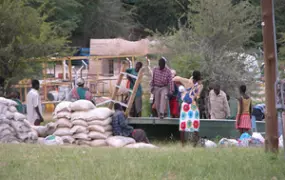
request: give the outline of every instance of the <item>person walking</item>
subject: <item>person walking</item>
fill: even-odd
[[[167,67],[166,66],[166,60],[162,57],[159,61],[159,67],[154,68],[153,72],[153,76],[152,80],[150,84],[151,89],[151,93],[154,94],[154,104],[159,117],[162,119],[167,115],[166,110],[166,103],[168,102],[166,98],[172,95],[174,91],[174,84],[172,80],[172,75],[171,70]]]
[[[247,132],[251,129],[252,124],[251,121],[251,116],[252,108],[251,99],[246,93],[246,87],[245,85],[241,85],[239,91],[240,89],[240,93],[241,97],[239,99],[238,109],[238,113],[236,117],[236,129],[239,130],[240,134],[244,134],[242,133]]]
[[[141,117],[142,107],[142,98],[143,92],[141,84],[140,84],[137,90],[135,98],[130,112],[130,116],[133,117]],[[142,62],[137,62],[135,68],[130,68],[126,70],[126,72],[135,76],[138,76],[138,73],[143,66]],[[131,77],[132,76],[127,76],[127,77],[130,82],[130,88],[132,91],[136,82],[136,79]]]
[[[213,90],[211,90],[209,94],[210,102],[210,108],[209,106],[210,114],[210,118],[213,119],[227,119],[229,116],[230,118],[230,110],[229,105],[227,99],[226,93],[220,89],[220,85],[219,84],[215,84]]]
[[[27,119],[30,123],[36,125],[34,126],[39,126],[41,122],[45,121],[44,120],[42,114],[42,110],[41,97],[39,93],[40,85],[39,81],[37,80],[32,80],[32,88],[27,95]]]

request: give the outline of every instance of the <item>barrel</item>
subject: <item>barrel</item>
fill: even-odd
[[[45,105],[45,112],[50,113],[54,112],[55,106],[53,103],[49,103]]]

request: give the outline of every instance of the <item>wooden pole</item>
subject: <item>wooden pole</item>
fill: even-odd
[[[46,102],[47,98],[47,80],[46,82],[47,74],[47,65],[45,61],[42,65],[43,69],[43,73],[44,83],[43,82],[44,86],[44,99]]]
[[[273,0],[261,0],[262,11],[262,15],[263,23],[262,21],[263,31],[263,46],[264,50],[265,72],[265,82],[266,104],[266,130],[265,147],[265,151],[268,151],[276,153],[278,152],[278,124],[277,120],[276,99],[275,91],[276,73],[276,49],[274,29],[273,5]]]
[[[135,68],[135,58],[136,57],[132,56],[132,67]]]
[[[68,62],[69,74],[69,79],[71,83],[72,80],[72,67],[71,60],[72,59],[68,58]]]

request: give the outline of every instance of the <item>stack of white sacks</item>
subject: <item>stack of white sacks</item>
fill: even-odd
[[[30,123],[26,120],[26,116],[18,112],[17,111],[16,107],[17,103],[12,100],[7,99],[2,97],[0,97],[0,142],[3,143],[23,143],[21,142],[29,143],[33,143],[37,142],[38,136],[36,131],[34,131]]]

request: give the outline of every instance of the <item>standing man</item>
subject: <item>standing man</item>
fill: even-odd
[[[42,110],[41,97],[39,93],[40,85],[39,81],[37,80],[32,80],[32,88],[27,95],[27,118],[30,123],[36,125],[34,126],[39,126],[41,122],[45,121],[44,120],[42,116]]]
[[[213,89],[214,90],[211,90],[209,94],[210,102],[210,113],[211,119],[225,119],[229,117],[230,115],[230,110],[229,105],[227,99],[227,97],[224,91],[220,90],[220,85],[216,84]]]
[[[172,74],[170,69],[166,67],[166,60],[163,58],[162,57],[159,61],[159,67],[154,68],[153,73],[153,77],[150,85],[151,87],[151,93],[154,94],[154,98],[155,102],[154,102],[157,112],[161,119],[163,119],[166,115],[166,109],[165,109],[167,101],[166,98],[167,97],[172,95],[174,90],[174,84],[172,80]]]
[[[142,107],[142,97],[143,93],[141,84],[140,84],[137,90],[135,98],[130,112],[130,116],[133,117],[141,117]],[[142,62],[137,62],[135,68],[130,68],[126,70],[126,72],[135,76],[138,76],[138,73],[142,67],[143,66]],[[131,77],[132,76],[127,76],[127,77],[130,82],[130,88],[132,91],[136,82],[136,79]]]

